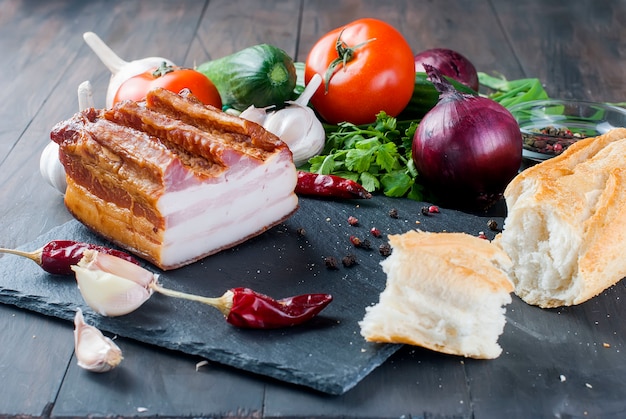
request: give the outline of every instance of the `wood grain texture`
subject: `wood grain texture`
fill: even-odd
[[[284,0],[261,2],[222,0],[210,1],[198,28],[196,36],[190,50],[190,61],[195,61],[199,64],[205,61],[223,57],[250,46],[266,43],[282,49],[290,55],[294,57],[298,31],[300,8],[300,1]],[[274,23],[281,22],[279,26]]]
[[[50,127],[77,111],[76,87],[84,80],[92,81],[97,106],[102,106],[110,74],[82,40],[82,32],[94,31],[122,57],[128,60],[153,55],[164,56],[189,67],[259,43],[275,44],[301,62],[318,38],[328,31],[361,17],[376,17],[393,24],[405,35],[415,52],[434,47],[454,48],[470,58],[480,71],[510,78],[539,77],[552,97],[618,102],[626,100],[625,0],[505,0],[398,0],[390,2],[371,0],[262,0],[149,1],[0,0],[0,45],[6,77],[0,78],[0,224],[0,245],[14,248],[71,219],[59,196],[39,175],[39,154],[47,142]],[[626,284],[620,283],[579,307],[554,310],[534,309],[515,299],[507,314],[509,321],[500,342],[506,351],[499,359],[488,361],[464,360],[415,348],[405,347],[344,396],[329,396],[213,364],[196,369],[198,359],[120,338],[125,353],[124,368],[105,375],[89,374],[75,365],[71,325],[9,306],[0,306],[0,329],[3,345],[0,354],[0,376],[5,384],[0,392],[0,416],[127,417],[359,417],[490,418],[569,417],[620,418],[626,415],[624,307]]]
[[[51,410],[54,405],[57,393],[65,377],[65,373],[73,351],[73,332],[65,323],[52,318],[35,315],[3,304],[0,308],[0,332],[3,344],[0,353],[0,377],[2,377],[2,389],[0,393],[0,415],[27,415],[38,416],[47,411]]]
[[[623,102],[626,96],[624,92],[626,85],[626,51],[624,44],[626,29],[622,18],[626,15],[626,1],[612,1],[602,2],[586,1],[570,2],[533,0],[521,2],[493,2],[501,25],[512,45],[518,60],[522,65],[526,76],[539,78],[544,81],[549,95],[556,98],[567,98],[596,101]]]

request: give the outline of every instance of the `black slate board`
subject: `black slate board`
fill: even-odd
[[[312,292],[331,293],[335,300],[318,317],[299,327],[269,331],[237,329],[227,324],[217,310],[202,304],[156,295],[136,311],[126,316],[111,318],[99,316],[84,304],[73,278],[48,275],[30,260],[6,254],[0,258],[0,302],[71,321],[77,308],[81,306],[88,322],[107,332],[166,348],[204,357],[209,360],[331,394],[344,394],[401,347],[396,345],[366,343],[360,334],[358,323],[363,317],[367,306],[374,304],[385,285],[386,277],[379,264],[382,258],[377,247],[386,241],[387,234],[395,234],[418,228],[428,231],[464,231],[473,235],[483,231],[491,238],[496,233],[487,229],[487,221],[492,218],[443,209],[438,213],[423,215],[420,211],[424,203],[376,196],[371,200],[341,201],[301,198],[299,210],[287,221],[240,245],[178,270],[160,273],[160,282],[164,287],[205,296],[219,296],[228,288],[246,286],[277,298]],[[69,221],[23,246],[24,250],[33,250],[54,239],[69,239],[106,244],[77,221]],[[348,238],[352,235],[371,242],[371,250],[354,247]],[[356,255],[357,265],[347,268],[341,264],[342,256]],[[328,255],[339,260],[338,269],[328,269],[323,262]],[[369,231],[374,226],[382,232],[380,239],[372,236]],[[347,220],[350,215],[360,220],[357,226],[350,225]],[[390,209],[397,209],[397,219],[389,215]],[[501,225],[503,218],[493,218]]]

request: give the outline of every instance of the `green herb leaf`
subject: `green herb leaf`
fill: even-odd
[[[372,157],[375,151],[373,148],[369,149],[351,149],[347,151],[345,163],[347,169],[353,171],[360,173],[369,171],[370,166]]]
[[[383,175],[381,179],[381,183],[383,186],[384,195],[392,197],[400,197],[404,196],[413,184],[413,179],[403,171],[397,171]]]
[[[376,164],[381,167],[384,171],[390,172],[399,168],[398,161],[399,154],[398,156],[397,146],[393,143],[387,143],[378,147],[376,155]]]
[[[368,192],[374,192],[380,188],[380,183],[377,178],[373,175],[367,172],[363,172],[356,181],[360,183]]]

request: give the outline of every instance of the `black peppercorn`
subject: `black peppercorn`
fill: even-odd
[[[338,269],[338,262],[336,258],[331,256],[328,256],[324,258],[324,263],[327,269],[336,270]]]
[[[342,264],[346,267],[351,267],[357,264],[356,256],[353,254],[348,254],[342,258]]]

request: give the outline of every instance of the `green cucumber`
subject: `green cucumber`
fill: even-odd
[[[204,74],[213,82],[220,94],[224,109],[232,108],[242,111],[253,105],[260,108],[280,104],[292,98],[297,78],[293,60],[286,52],[274,46],[266,44],[261,44],[246,48],[231,55],[203,63],[195,69]]]
[[[439,97],[439,93],[431,81],[429,81],[426,73],[422,72],[416,72],[414,90],[411,99],[405,108],[397,118],[399,120],[409,120],[420,119],[437,104]],[[446,77],[459,92],[477,95],[477,93],[472,89],[453,79]]]

